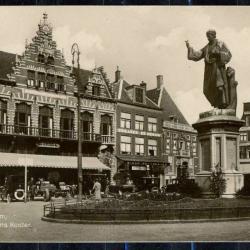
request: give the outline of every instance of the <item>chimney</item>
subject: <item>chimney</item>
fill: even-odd
[[[121,78],[121,71],[119,70],[119,66],[117,66],[117,70],[115,72],[115,82],[119,81]]]
[[[160,89],[163,85],[163,75],[158,75],[156,76],[157,80],[157,89]]]
[[[143,81],[140,83],[140,86],[146,89],[147,84]]]

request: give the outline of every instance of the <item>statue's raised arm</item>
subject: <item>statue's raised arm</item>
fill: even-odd
[[[186,46],[188,50],[187,56],[188,60],[198,61],[202,59],[203,57],[204,59],[204,54],[203,50],[195,51],[190,45],[188,40],[185,41],[186,45]]]

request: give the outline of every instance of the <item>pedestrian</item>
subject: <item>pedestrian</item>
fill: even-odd
[[[109,191],[109,187],[110,183],[108,177],[106,180],[105,195],[108,196]]]
[[[93,187],[92,191],[94,191],[96,201],[97,200],[101,200],[101,185],[98,179],[96,179]]]
[[[31,177],[29,182],[28,183],[28,188],[29,200],[34,200],[35,192],[35,186],[34,179],[35,178]]]

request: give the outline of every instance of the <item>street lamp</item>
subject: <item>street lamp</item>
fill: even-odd
[[[82,183],[83,179],[82,174],[82,151],[81,126],[81,118],[80,120],[81,112],[81,107],[80,88],[80,62],[79,64],[80,54],[79,47],[77,43],[74,43],[71,48],[72,60],[73,69],[74,71],[75,57],[77,65],[75,74],[76,78],[77,88],[77,103],[78,123],[78,159],[77,163],[78,171],[78,201],[82,201]]]

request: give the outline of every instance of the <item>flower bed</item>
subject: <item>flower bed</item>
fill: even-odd
[[[64,206],[57,210],[52,210],[46,217],[61,219],[87,221],[141,221],[164,220],[184,220],[207,219],[236,218],[250,217],[250,201],[245,199],[198,199],[184,198],[177,201],[158,201],[146,199],[136,200],[138,201],[130,200],[125,200],[111,199],[98,202],[93,201],[80,204],[73,204]]]

